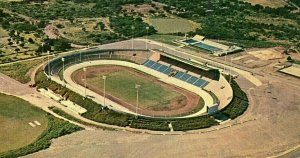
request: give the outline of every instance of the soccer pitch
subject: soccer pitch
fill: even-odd
[[[138,74],[126,70],[122,70],[106,74],[106,93],[118,98],[132,105],[136,105],[137,95],[137,90],[135,87],[136,84],[140,85],[139,92],[139,108],[156,110],[163,109],[168,109],[172,107],[171,101],[179,102],[186,99],[186,97],[180,93],[175,91],[168,87],[165,87],[159,83],[154,81],[149,80]],[[101,76],[92,76],[87,76],[87,81],[88,85],[93,86],[98,88],[96,89],[102,90],[104,85],[104,81]]]

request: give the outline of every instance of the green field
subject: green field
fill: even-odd
[[[195,31],[199,26],[200,25],[196,23],[185,19],[177,18],[152,18],[148,20],[149,24],[151,24],[157,31],[158,29],[158,33],[165,34],[172,33],[176,33],[180,32],[183,33],[187,33],[193,31]]]
[[[0,153],[26,146],[31,143],[38,139],[38,138],[47,128],[48,122],[47,118],[46,113],[41,110],[37,108],[32,106],[31,104],[20,99],[12,96],[8,96],[0,93],[0,126],[1,124],[0,133]],[[41,123],[41,126],[32,127],[27,123],[37,121]]]
[[[184,37],[183,36],[167,35],[156,34],[154,35],[148,36],[148,39],[164,43],[172,45],[178,46],[180,45],[175,43],[172,41],[184,39]],[[146,38],[145,36],[144,38]]]
[[[136,105],[136,93],[135,84],[141,85],[139,92],[139,107],[145,109],[149,108],[152,109],[158,109],[156,110],[168,108],[170,107],[170,101],[174,99],[178,100],[186,98],[181,94],[152,81],[142,78],[138,75],[128,71],[123,70],[121,71],[113,72],[107,75],[106,84],[106,92],[124,101],[133,105]],[[88,84],[93,85],[102,90],[104,84],[102,79],[98,76],[91,76],[87,78]]]

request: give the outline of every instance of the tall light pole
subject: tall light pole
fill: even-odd
[[[146,35],[146,50],[148,50],[148,35],[149,27],[146,27],[147,34]]]
[[[134,35],[134,31],[135,27],[133,26],[131,26],[132,32],[132,50],[134,47],[133,41]]]
[[[61,58],[63,65],[62,78],[63,82],[63,86],[65,86],[64,74],[65,68],[64,64],[65,58],[63,57]]]
[[[44,41],[42,44],[41,56],[43,57],[44,47]],[[44,58],[42,58],[43,64],[44,62]]]
[[[226,70],[226,65],[227,53],[225,53],[225,58],[224,71],[224,75]]]
[[[48,56],[47,54],[48,58],[48,77],[49,79],[51,75],[50,68],[50,61],[49,57],[50,55],[50,51],[47,51]]]
[[[81,54],[81,50],[80,53],[80,63],[82,61]]]
[[[86,99],[87,94],[86,93],[87,86],[86,75],[86,68],[84,66],[83,70],[84,72],[84,76],[85,80],[84,78],[85,86],[84,95]]]
[[[103,106],[105,106],[106,92],[106,78],[108,78],[104,75],[105,76],[102,76],[103,81],[104,79],[104,86],[103,90],[104,94]]]
[[[232,62],[232,57],[230,57],[230,64],[229,77],[229,84],[231,84],[231,76]]]
[[[135,87],[137,91],[136,92],[137,96],[136,105],[136,117],[138,115],[138,111],[139,99],[139,89],[141,85],[136,84]]]

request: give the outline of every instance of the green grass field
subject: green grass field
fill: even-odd
[[[158,30],[158,33],[164,34],[182,32],[180,33],[185,33],[193,31],[195,31],[195,29],[199,27],[199,24],[196,23],[185,19],[177,18],[152,18],[148,20],[149,24],[150,24],[155,27],[156,30]]]
[[[124,101],[133,105],[136,105],[136,93],[135,84],[141,85],[139,92],[139,104],[140,108],[147,109],[147,108],[154,109],[164,109],[170,107],[170,101],[173,99],[181,99],[185,97],[182,94],[162,86],[159,84],[146,79],[142,78],[138,75],[128,71],[123,70],[121,71],[114,72],[107,75],[106,84],[106,92]],[[93,76],[87,79],[88,84],[93,85],[102,90],[104,84],[102,79],[98,76]]]
[[[175,43],[172,41],[179,40],[180,40],[184,38],[183,36],[166,35],[165,35],[156,34],[154,35],[148,36],[148,39],[164,43],[176,46],[178,46],[180,45]],[[145,36],[144,38],[146,38]]]
[[[26,146],[31,143],[38,139],[38,138],[47,128],[48,121],[46,115],[46,113],[41,110],[37,108],[32,106],[31,104],[20,99],[12,96],[8,96],[0,93],[0,126],[1,124],[0,133],[0,153]],[[37,121],[41,123],[41,126],[37,126],[34,128],[27,123]]]

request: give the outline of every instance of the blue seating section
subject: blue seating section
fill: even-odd
[[[207,81],[200,79],[193,84],[196,86],[200,87],[204,87],[209,83]]]
[[[222,50],[216,47],[212,46],[202,43],[199,43],[192,45],[206,50],[213,51],[218,51]]]
[[[198,80],[198,78],[193,76],[191,78],[187,80],[188,83],[193,84]]]
[[[156,63],[150,67],[153,69],[156,70],[162,65],[160,64]]]
[[[184,81],[186,81],[192,76],[188,74],[184,74],[180,79]]]
[[[180,79],[181,79],[182,76],[184,76],[184,73],[179,71],[175,76],[175,78]]]
[[[170,68],[166,69],[163,73],[167,75],[168,75],[172,74],[170,73],[175,69]]]
[[[174,77],[181,80],[193,85],[194,85],[201,88],[205,87],[209,82],[191,75],[180,71],[178,71],[176,75]],[[143,65],[150,68],[165,74],[168,75],[169,75],[175,70],[165,65],[163,65],[159,63],[155,62],[151,60],[147,60]]]

